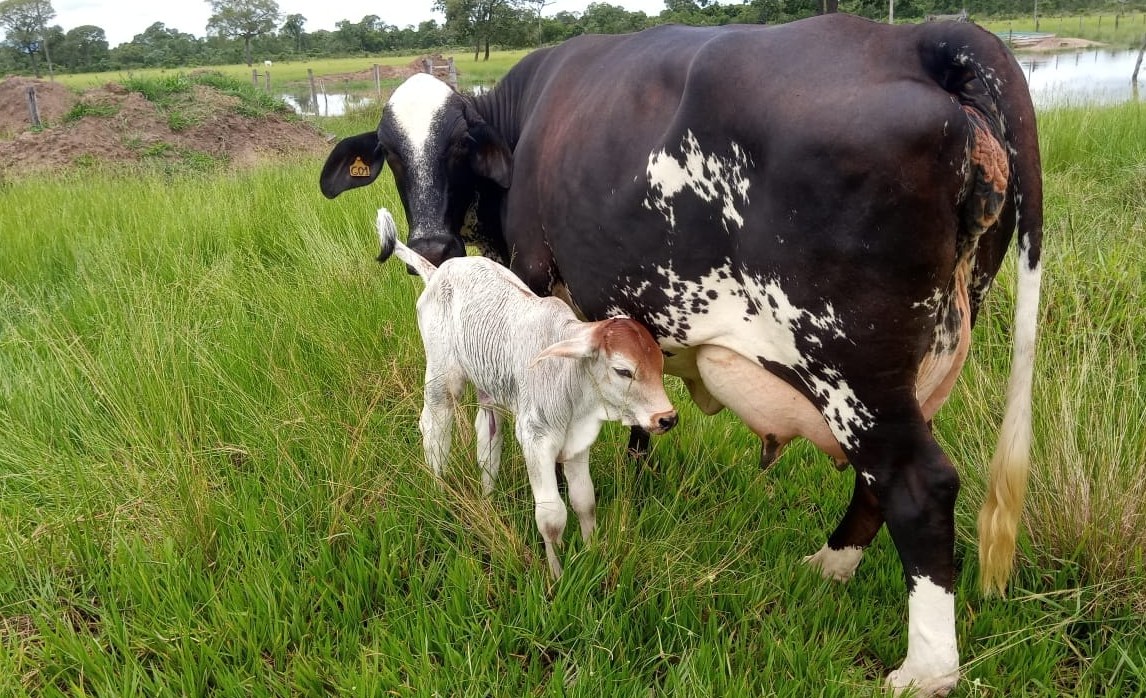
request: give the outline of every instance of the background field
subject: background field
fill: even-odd
[[[852,582],[844,587],[818,578],[800,559],[818,548],[844,511],[852,480],[806,446],[794,447],[766,473],[757,467],[758,443],[731,415],[702,418],[670,380],[683,420],[675,432],[656,440],[651,465],[638,470],[623,458],[624,430],[608,428],[593,455],[601,529],[587,547],[568,534],[565,578],[549,582],[519,452],[510,446],[498,492],[485,502],[463,448],[444,489],[424,473],[417,429],[422,362],[412,314],[418,286],[397,264],[377,265],[374,208],[400,209],[388,179],[329,203],[316,191],[320,160],[306,159],[205,176],[87,171],[5,183],[0,195],[0,695],[289,695],[860,696],[878,694],[878,681],[905,653],[905,599],[895,550],[882,532]],[[1133,103],[1116,109],[1054,111],[1041,117],[1047,188],[1046,278],[1035,392],[1035,464],[1017,575],[1009,599],[983,600],[976,591],[974,520],[999,422],[1010,352],[1013,276],[1008,261],[976,329],[972,355],[954,397],[936,419],[937,432],[965,478],[959,502],[957,621],[964,665],[960,696],[1129,696],[1146,694],[1146,351],[1146,140],[1146,110]],[[372,128],[376,113],[326,122],[343,135]]]

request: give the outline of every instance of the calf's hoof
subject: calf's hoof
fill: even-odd
[[[910,695],[920,698],[925,698],[933,696],[947,696],[957,683],[959,676],[959,670],[936,676],[919,676],[902,666],[888,675],[885,685],[891,694],[897,696],[911,692]]]

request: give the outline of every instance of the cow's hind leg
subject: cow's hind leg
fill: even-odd
[[[873,427],[855,436],[847,451],[860,478],[864,479],[879,504],[902,564],[908,593],[908,650],[903,664],[888,676],[888,685],[896,691],[913,688],[921,695],[945,695],[958,682],[959,666],[954,614],[954,510],[959,484],[957,472],[932,435],[912,399],[897,409],[885,407],[874,412],[880,417]],[[868,526],[874,526],[874,519],[868,519]]]
[[[651,440],[650,433],[638,426],[632,426],[630,430],[630,435],[627,447],[627,453],[630,459],[639,464],[643,463],[647,458],[649,451]]]
[[[884,521],[877,497],[870,486],[874,476],[870,473],[856,470],[856,478],[851,500],[843,518],[824,546],[816,553],[805,558],[805,562],[820,570],[824,577],[842,582],[850,580],[862,558],[863,552],[871,543]]]

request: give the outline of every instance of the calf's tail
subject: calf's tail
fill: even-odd
[[[426,259],[416,252],[403,244],[397,237],[397,227],[392,215],[386,208],[379,208],[377,215],[377,227],[381,248],[378,258],[378,262],[386,262],[393,254],[406,264],[410,270],[417,274],[427,283],[437,268]]]
[[[1021,68],[1000,40],[972,24],[933,29],[945,34],[933,43],[942,78],[959,98],[982,113],[1006,151],[1010,170],[1006,205],[1013,208],[1018,236],[1017,285],[1013,335],[1013,352],[1003,420],[991,465],[986,499],[978,517],[979,533],[980,585],[985,595],[1004,593],[1013,566],[1017,531],[1027,488],[1030,465],[1033,372],[1041,280],[1041,253],[1043,226],[1041,165],[1033,104]]]

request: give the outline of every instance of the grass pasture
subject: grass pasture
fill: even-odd
[[[212,176],[81,172],[3,184],[0,197],[0,695],[693,696],[872,696],[906,650],[903,577],[888,536],[882,532],[848,586],[826,582],[802,565],[843,515],[852,479],[800,444],[764,473],[757,466],[758,442],[729,414],[704,419],[671,382],[683,420],[675,431],[656,440],[652,466],[638,472],[623,456],[624,430],[608,427],[592,455],[601,528],[588,546],[568,529],[564,579],[550,583],[519,450],[509,445],[497,493],[485,502],[460,438],[452,471],[441,489],[424,472],[417,426],[422,366],[412,309],[419,286],[397,263],[376,264],[375,207],[400,208],[388,178],[328,203],[316,189],[320,162],[307,160]],[[968,366],[935,428],[965,478],[959,502],[957,621],[964,668],[958,696],[1146,696],[1146,310],[1146,109],[1127,107],[1050,112],[1041,119],[1047,190],[1046,270],[1035,391],[1035,462],[1016,576],[1008,599],[983,599],[977,591],[974,522],[1002,409],[1014,288],[1010,257],[981,318]]]
[[[385,66],[405,66],[418,56],[403,56],[373,56],[342,58],[300,59],[274,62],[270,69],[273,91],[283,91],[293,86],[308,85],[308,69],[317,77],[339,75],[371,70],[374,64]],[[461,84],[468,85],[477,83],[488,84],[499,78],[528,51],[524,50],[491,51],[490,61],[480,60],[474,61],[472,51],[444,51],[445,57],[454,56]],[[112,82],[165,79],[199,69],[195,67],[182,67],[170,69],[144,69],[56,75],[55,80],[75,89],[90,88]],[[252,80],[252,70],[258,71],[261,85],[265,84],[264,71],[268,70],[260,60],[251,67],[241,64],[202,67],[203,70],[216,71],[235,79],[247,82]],[[349,84],[349,89],[366,92],[375,85],[370,81]],[[337,91],[347,87],[341,83],[327,85],[328,91]],[[389,81],[395,84],[383,85],[393,87],[398,81]]]

